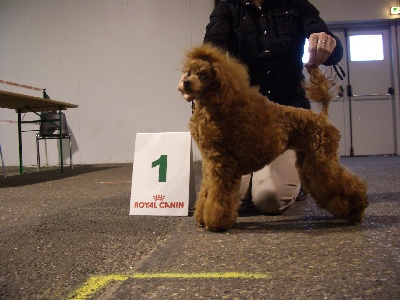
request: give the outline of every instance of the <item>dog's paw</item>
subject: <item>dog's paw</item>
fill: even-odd
[[[363,223],[365,216],[365,207],[361,207],[357,210],[353,210],[346,218],[350,224],[351,223],[353,225],[359,225],[362,223]]]
[[[364,213],[362,213],[360,214],[352,215],[347,218],[348,222],[353,225],[361,225],[363,223],[364,219]]]
[[[364,201],[361,202],[357,208],[353,209],[349,215],[348,215],[347,219],[351,224],[355,225],[359,225],[364,222],[365,216],[365,211],[369,204],[367,196],[365,196]]]
[[[206,231],[219,232],[225,232],[229,229],[228,228],[218,227],[206,226],[205,229]]]
[[[204,222],[196,222],[196,226],[199,228],[203,228],[207,231],[218,232],[225,232],[229,229],[227,228],[221,227],[209,226],[204,224]]]
[[[196,222],[196,226],[199,228],[203,228],[204,227],[204,223],[202,223]]]

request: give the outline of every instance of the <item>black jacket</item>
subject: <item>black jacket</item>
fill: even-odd
[[[329,31],[326,25],[319,15],[319,11],[306,0],[265,0],[260,11],[251,1],[227,0],[218,4],[210,16],[210,22],[207,26],[204,42],[211,43],[224,49],[238,57],[248,66],[252,85],[260,85],[260,92],[274,101],[281,104],[306,108],[310,108],[309,102],[306,98],[301,83],[304,79],[302,58],[304,50],[304,42],[312,33],[325,32],[336,39],[336,47],[330,57],[324,64],[329,65],[337,64],[342,58],[343,50],[340,40]]]

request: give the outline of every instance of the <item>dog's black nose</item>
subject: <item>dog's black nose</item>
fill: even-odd
[[[184,80],[183,83],[184,87],[187,88],[190,86],[190,81],[186,80]]]

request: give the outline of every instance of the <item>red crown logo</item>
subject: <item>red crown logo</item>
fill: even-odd
[[[153,198],[155,201],[163,201],[165,197],[164,195],[154,195]]]

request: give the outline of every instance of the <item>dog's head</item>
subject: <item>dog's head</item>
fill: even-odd
[[[178,90],[182,93],[191,96],[191,98],[200,99],[206,97],[210,92],[214,92],[221,86],[217,79],[216,72],[211,62],[206,60],[200,59],[194,59],[187,62],[182,70],[184,74],[181,79],[178,86]]]
[[[225,101],[232,98],[229,93],[236,93],[245,86],[249,86],[249,80],[247,68],[241,64],[235,59],[231,57],[227,57],[226,52],[209,44],[205,44],[195,48],[187,53],[182,72],[184,73],[178,85],[178,90],[183,94],[189,95],[189,98],[205,101]]]

